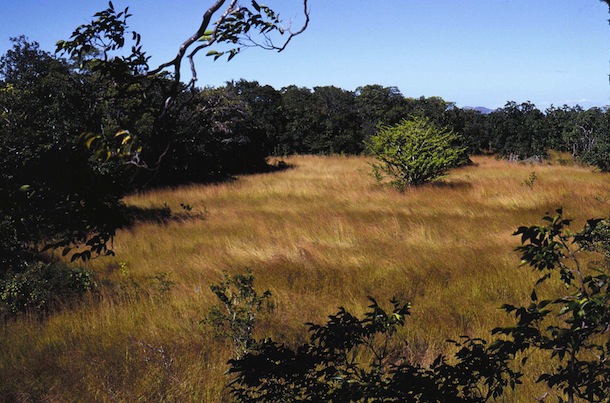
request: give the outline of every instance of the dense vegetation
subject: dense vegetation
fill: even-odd
[[[162,271],[134,281],[125,263],[119,264],[122,280],[106,278],[99,285],[89,268],[92,257],[114,254],[113,242],[116,231],[133,226],[138,219],[167,221],[172,214],[167,206],[136,208],[125,203],[125,197],[146,188],[223,181],[239,174],[269,171],[268,157],[301,154],[380,155],[377,150],[403,158],[397,163],[404,169],[398,173],[407,185],[419,185],[442,174],[469,155],[493,154],[510,161],[541,162],[554,150],[605,172],[610,170],[610,108],[553,107],[541,112],[532,103],[510,103],[486,115],[435,97],[406,98],[395,88],[369,84],[350,92],[330,85],[311,89],[292,86],[278,89],[242,80],[217,88],[198,88],[160,70],[151,74],[136,32],[130,56],[110,56],[123,47],[127,13],[117,13],[111,4],[95,23],[80,26],[68,41],[59,41],[58,48],[67,58],[48,53],[23,37],[13,39],[13,48],[0,58],[0,321],[7,326],[27,313],[41,314],[78,300],[100,285],[96,298],[134,303],[145,293],[154,305],[175,285]],[[606,356],[610,345],[599,341],[608,329],[607,225],[603,220],[590,221],[581,234],[573,235],[564,230],[570,222],[557,213],[548,226],[521,227],[523,260],[544,273],[542,284],[556,268],[569,295],[540,301],[534,289],[529,306],[504,305],[505,311],[516,314],[517,326],[495,328],[504,338],[487,346],[484,340],[466,337],[452,364],[442,354],[427,368],[394,355],[386,339],[380,354],[377,336],[393,336],[404,323],[411,306],[394,300],[394,311],[388,314],[374,301],[362,320],[343,309],[325,326],[311,325],[312,339],[295,350],[270,341],[256,344],[253,337],[255,317],[270,294],[257,295],[251,287],[253,276],[225,276],[226,282],[211,288],[229,311],[211,310],[201,323],[216,326],[217,338],[233,338],[237,359],[231,362],[234,374],[233,396],[248,401],[298,399],[330,400],[395,399],[487,401],[520,383],[520,368],[513,370],[509,363],[529,348],[547,352],[559,362],[557,369],[544,371],[539,379],[571,401],[576,397],[603,401],[608,391]],[[212,32],[204,31],[199,39],[211,45],[218,39],[239,45],[238,36],[257,26],[263,33],[278,30],[275,12],[252,1],[252,9],[242,8]],[[168,401],[171,361],[166,350],[135,341],[153,356],[159,355],[166,370],[158,397]],[[225,293],[233,280],[254,310],[232,312],[233,297]],[[586,275],[572,244],[603,257]],[[207,211],[195,211],[187,201],[180,204],[185,213],[172,215],[176,220],[205,218]],[[374,360],[359,368],[353,348],[367,347]],[[555,306],[562,323],[543,328],[551,312]],[[239,47],[224,52],[212,51],[208,55],[235,57]],[[534,171],[523,183],[532,191],[538,178]],[[400,389],[407,380],[422,388]],[[267,373],[260,360],[276,365]],[[430,157],[422,154],[421,148],[433,147]],[[421,394],[431,389],[446,396]],[[406,162],[426,160],[414,168]],[[595,194],[596,200],[605,204],[604,195]],[[13,389],[6,396],[17,398]]]
[[[405,98],[396,88],[368,85],[349,91],[330,86],[310,89],[291,86],[277,90],[269,86],[242,80],[228,83],[220,88],[189,88],[179,94],[172,109],[165,111],[163,101],[172,81],[161,76],[134,76],[134,72],[145,68],[142,60],[128,61],[132,72],[100,69],[94,58],[84,65],[52,55],[22,37],[14,39],[14,45],[0,60],[0,101],[2,108],[0,171],[2,175],[2,273],[24,271],[19,262],[31,260],[38,246],[47,244],[64,248],[68,254],[75,245],[88,243],[89,251],[81,251],[79,257],[109,253],[108,244],[115,229],[129,221],[120,200],[125,195],[142,187],[219,180],[234,174],[267,170],[266,158],[270,155],[308,154],[360,154],[379,126],[391,126],[405,119],[424,118],[459,135],[459,147],[466,148],[468,154],[491,153],[513,160],[541,160],[552,150],[563,151],[604,171],[610,169],[610,110],[601,108],[553,107],[543,112],[530,103],[517,104],[513,102],[487,115],[468,109],[462,109],[440,98]]]
[[[403,191],[407,187],[418,186],[437,179],[451,169],[468,159],[464,154],[465,148],[459,145],[458,137],[455,133],[439,127],[432,123],[426,118],[415,117],[410,120],[405,120],[394,126],[380,126],[378,132],[370,137],[366,143],[368,153],[379,161],[372,164],[374,176],[381,182],[388,178],[390,184],[395,188]]]
[[[412,305],[404,327],[398,327],[390,343],[413,364],[430,365],[440,353],[453,358],[454,346],[443,341],[465,335],[490,340],[490,329],[517,323],[498,308],[503,304],[529,306],[532,287],[539,275],[519,266],[520,255],[512,251],[520,240],[510,235],[521,225],[535,224],[550,206],[564,206],[564,215],[578,219],[569,227],[578,230],[585,224],[583,217],[598,217],[608,213],[610,186],[607,175],[578,165],[514,164],[488,156],[472,156],[473,164],[449,172],[441,184],[413,188],[403,194],[376,185],[369,173],[370,158],[337,156],[291,156],[282,159],[293,168],[274,173],[240,176],[234,181],[211,185],[192,185],[141,192],[125,197],[125,204],[143,209],[168,207],[175,212],[183,211],[181,204],[190,205],[191,211],[164,223],[142,222],[118,232],[114,244],[115,256],[81,263],[94,274],[98,288],[78,304],[67,304],[43,320],[28,314],[4,323],[0,335],[0,394],[10,401],[81,400],[229,401],[226,361],[236,356],[236,339],[222,336],[232,325],[209,327],[211,306],[218,304],[220,313],[228,313],[209,286],[224,282],[226,273],[234,278],[251,268],[259,298],[268,289],[272,296],[264,302],[255,320],[253,339],[268,339],[292,349],[309,341],[306,322],[324,325],[340,306],[360,320],[367,311],[367,295],[375,298],[386,312],[391,312],[390,297]],[[531,401],[550,391],[548,401],[556,400],[554,392],[535,382],[538,375],[550,367],[547,353],[532,351],[517,391],[505,390],[505,401]],[[548,281],[537,292],[540,300],[567,294],[565,288]],[[537,177],[531,186],[526,183],[534,170]]]
[[[410,361],[401,347],[394,344],[392,339],[398,328],[404,326],[411,307],[394,299],[392,311],[386,311],[374,300],[361,320],[343,308],[324,325],[310,324],[310,341],[293,349],[268,339],[250,344],[246,354],[230,361],[230,372],[236,376],[230,386],[232,394],[238,401],[251,402],[315,401],[452,402],[485,402],[502,397],[507,389],[515,389],[523,376],[522,372],[533,351],[547,353],[554,365],[544,370],[536,382],[545,383],[561,402],[574,402],[576,397],[591,402],[606,402],[610,391],[609,367],[610,341],[606,336],[610,322],[610,277],[607,271],[609,260],[608,223],[601,220],[589,220],[581,232],[574,234],[567,230],[571,220],[563,218],[561,209],[554,215],[545,215],[545,225],[522,226],[513,234],[521,236],[522,245],[517,248],[522,253],[522,265],[527,264],[543,276],[534,285],[528,306],[503,305],[502,309],[516,317],[516,325],[496,328],[491,333],[501,335],[488,343],[485,339],[462,336],[460,341],[448,341],[457,347],[454,358],[439,354],[429,366]],[[539,297],[546,290],[539,285],[553,278],[564,286],[569,294]],[[583,253],[596,253],[601,260],[591,262],[587,268],[582,266]]]

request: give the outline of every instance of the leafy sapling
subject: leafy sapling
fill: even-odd
[[[454,145],[459,141],[458,135],[444,128],[437,126],[427,118],[415,117],[410,120],[404,120],[395,126],[382,126],[375,135],[371,136],[366,144],[367,152],[378,160],[372,164],[373,174],[378,181],[388,180],[390,185],[401,191],[405,190],[409,187],[420,185],[440,178],[451,168],[456,166],[464,160],[465,148]]]
[[[232,341],[236,359],[241,358],[249,349],[253,342],[253,332],[257,319],[257,315],[264,309],[270,310],[272,307],[269,301],[271,293],[268,289],[260,295],[254,288],[254,274],[249,270],[246,274],[240,274],[233,276],[224,273],[224,281],[218,284],[214,284],[209,287],[222,304],[213,306],[201,323],[203,329],[210,328],[213,336],[226,338]]]

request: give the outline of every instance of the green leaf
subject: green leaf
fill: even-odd
[[[240,49],[238,48],[236,49],[232,49],[228,58],[227,61],[229,61],[233,58],[239,53]]]

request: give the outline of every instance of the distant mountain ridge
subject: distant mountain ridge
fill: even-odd
[[[483,114],[488,114],[494,111],[495,110],[491,109],[481,106],[472,107],[470,106],[466,106],[462,108],[465,109],[475,110],[480,112]]]

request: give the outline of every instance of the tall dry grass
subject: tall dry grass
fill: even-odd
[[[575,218],[575,229],[588,218],[609,215],[610,185],[607,175],[576,166],[511,164],[488,157],[474,158],[475,165],[455,170],[441,183],[410,189],[403,194],[377,185],[370,175],[366,158],[298,156],[285,159],[293,168],[281,172],[241,177],[234,182],[215,185],[194,185],[133,195],[126,202],[141,207],[161,207],[166,204],[174,211],[181,211],[181,204],[192,206],[191,219],[169,221],[166,225],[145,222],[118,233],[115,241],[116,258],[98,259],[88,264],[96,272],[101,291],[79,306],[66,308],[44,319],[25,317],[2,326],[0,334],[0,399],[9,401],[227,401],[225,365],[231,354],[230,344],[213,338],[198,324],[215,301],[208,285],[222,281],[222,273],[237,274],[250,268],[256,276],[255,288],[272,292],[275,310],[262,316],[256,335],[296,345],[307,337],[305,322],[322,322],[341,305],[359,314],[367,305],[367,295],[386,302],[393,296],[413,304],[412,316],[400,336],[409,341],[407,355],[425,364],[449,347],[443,340],[464,334],[487,337],[491,328],[511,322],[497,307],[506,302],[517,304],[527,301],[535,276],[525,268],[518,268],[517,239],[510,234],[520,225],[537,223],[544,212],[562,206],[567,215]],[[506,401],[529,401],[545,392],[532,383],[532,378]],[[546,362],[540,358],[534,365],[542,369]]]

